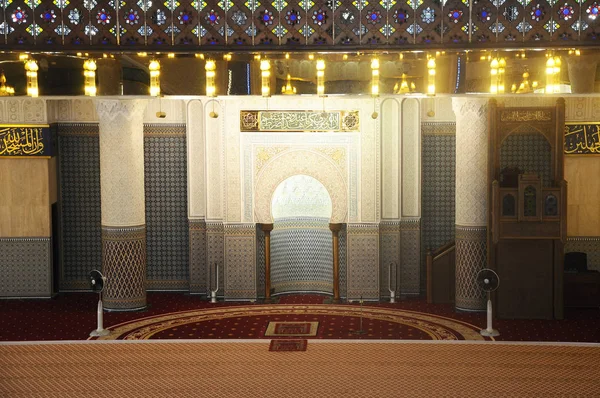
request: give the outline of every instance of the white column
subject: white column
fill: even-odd
[[[144,165],[143,117],[147,100],[97,100],[96,107],[99,119],[101,186],[101,204],[103,273],[108,278],[103,299],[106,308],[110,310],[135,310],[146,307],[146,243],[145,220]]]
[[[456,289],[455,304],[457,309],[468,310],[486,310],[484,292],[476,285],[476,275],[479,270],[486,267],[487,261],[487,186],[488,130],[487,99],[453,98],[453,109],[456,116],[456,265]]]

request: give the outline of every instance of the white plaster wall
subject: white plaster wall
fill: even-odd
[[[398,220],[400,217],[400,180],[401,168],[400,159],[401,143],[400,139],[401,121],[401,104],[399,100],[395,98],[387,98],[382,100],[381,105],[381,176],[382,174],[381,185],[382,211],[381,220]]]

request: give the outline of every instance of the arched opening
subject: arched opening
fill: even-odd
[[[325,186],[319,180],[307,175],[295,175],[286,179],[277,186],[272,197],[271,207],[273,220],[273,230],[271,234],[271,287],[274,295],[295,292],[315,292],[332,294],[333,288],[332,234],[329,228],[332,211],[332,200]]]

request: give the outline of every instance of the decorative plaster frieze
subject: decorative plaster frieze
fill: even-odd
[[[5,97],[0,100],[0,123],[5,124],[45,124],[50,122],[47,113],[47,109],[46,100],[39,98],[33,98],[25,97],[21,98],[15,97]]]
[[[272,223],[271,201],[276,188],[281,182],[290,177],[299,174],[311,176],[321,182],[327,190],[332,200],[332,213],[331,222],[336,223],[344,222],[347,218],[347,187],[344,176],[332,160],[320,153],[307,150],[291,150],[280,154],[272,158],[258,174],[254,190],[254,196],[256,221],[260,223]]]

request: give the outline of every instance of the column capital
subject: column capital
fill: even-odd
[[[146,99],[129,99],[125,100],[117,99],[96,99],[95,104],[98,116],[100,121],[106,121],[110,122],[114,121],[117,117],[121,116],[127,119],[131,119],[137,116],[142,116],[148,102]]]
[[[574,56],[566,58],[569,79],[573,93],[592,93],[594,90],[596,71],[599,59],[599,56]]]
[[[330,223],[329,226],[330,230],[335,233],[338,233],[342,228],[343,224],[341,223]]]
[[[452,97],[452,108],[454,112],[457,117],[474,113],[479,117],[486,117],[487,113],[488,98],[464,97]]]
[[[264,223],[259,225],[261,225],[261,230],[266,233],[272,231],[274,226],[272,223]]]

